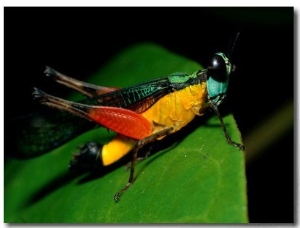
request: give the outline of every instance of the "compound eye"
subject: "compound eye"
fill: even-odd
[[[211,65],[212,66],[208,67],[208,73],[209,77],[211,77],[215,80],[221,82],[225,82],[227,79],[227,73],[226,64],[224,58],[223,58],[219,55],[215,54],[213,58],[212,57]]]

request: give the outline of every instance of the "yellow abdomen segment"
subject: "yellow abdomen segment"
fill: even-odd
[[[152,123],[153,127],[153,133],[154,133],[163,129],[166,127],[174,127],[173,133],[174,132],[179,130],[186,125],[197,115],[201,115],[199,111],[206,101],[207,95],[206,87],[206,83],[204,81],[203,83],[189,86],[181,90],[173,92],[165,96],[158,101],[151,107],[141,114]]]
[[[115,162],[131,151],[135,145],[137,141],[121,135],[117,135],[116,137],[107,144],[103,145],[102,152],[102,162],[104,166],[107,166]]]

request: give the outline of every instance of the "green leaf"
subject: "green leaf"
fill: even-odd
[[[4,218],[6,223],[243,223],[248,222],[247,212],[245,168],[244,153],[227,143],[217,117],[210,118],[198,117],[189,125],[177,133],[155,143],[152,148],[153,154],[145,160],[138,163],[136,167],[136,179],[132,186],[123,194],[118,203],[113,200],[114,194],[122,188],[127,182],[129,174],[121,163],[104,171],[98,175],[82,174],[74,175],[68,171],[67,165],[71,157],[71,153],[76,152],[76,146],[81,145],[88,141],[107,142],[114,134],[102,128],[93,130],[82,135],[48,154],[29,160],[22,161],[9,159],[5,160],[5,190]],[[122,52],[112,60],[94,76],[90,78],[88,82],[107,86],[122,87],[128,86],[154,78],[165,76],[177,71],[191,73],[201,68],[198,64],[155,45],[146,43],[133,46]],[[232,139],[240,142],[241,138],[235,122],[231,114],[223,118]]]

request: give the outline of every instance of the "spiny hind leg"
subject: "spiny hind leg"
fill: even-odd
[[[74,79],[59,72],[50,67],[46,66],[46,68],[44,72],[46,75],[48,77],[63,85],[75,90],[89,97],[93,97],[110,92],[117,90],[118,90],[118,88],[99,86],[95,85]]]
[[[134,174],[135,166],[137,159],[138,152],[141,148],[147,144],[152,142],[161,137],[168,135],[173,129],[173,127],[169,127],[156,133],[142,139],[138,141],[132,151],[132,159],[130,167],[130,170],[129,179],[126,185],[118,192],[114,195],[114,199],[117,203],[119,201],[120,197],[132,184],[134,180]]]

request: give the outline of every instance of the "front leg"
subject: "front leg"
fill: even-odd
[[[210,102],[210,107],[213,109],[217,116],[219,120],[223,131],[225,135],[225,137],[228,143],[234,146],[240,148],[238,149],[243,150],[245,149],[244,145],[234,142],[229,135],[225,126],[223,119],[218,110],[218,108],[216,104],[212,102]]]

